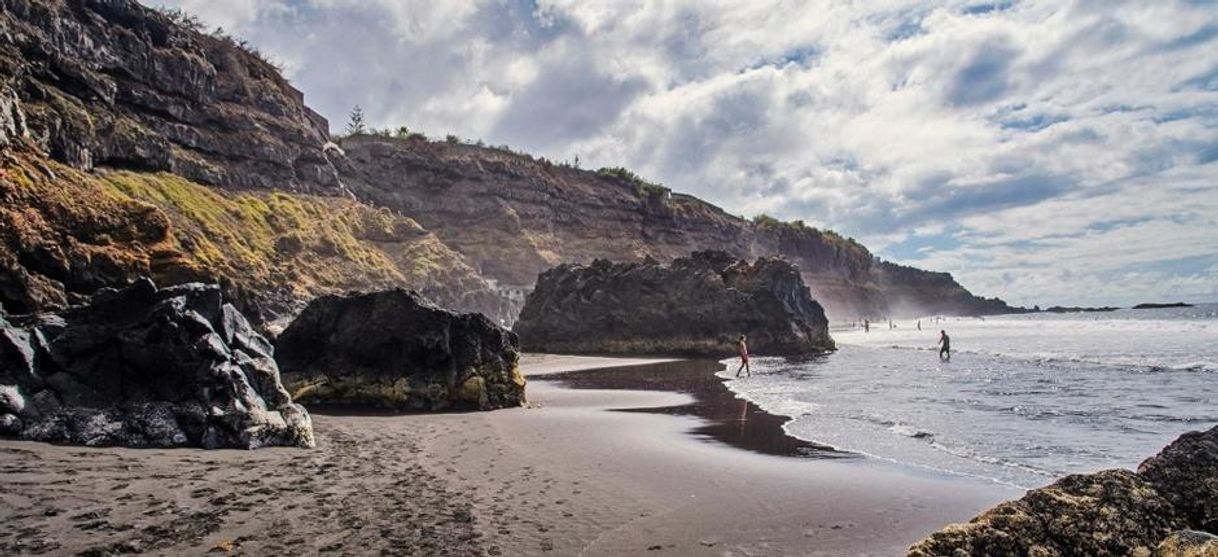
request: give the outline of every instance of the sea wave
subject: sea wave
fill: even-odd
[[[1051,353],[1016,353],[997,351],[953,348],[952,355],[972,355],[1017,360],[1033,365],[1063,365],[1080,364],[1104,368],[1111,368],[1121,371],[1139,373],[1188,372],[1203,373],[1218,373],[1218,362],[1205,360],[1188,361],[1179,363],[1165,364],[1123,361],[1114,357],[1080,356],[1069,356]],[[891,344],[883,347],[892,350],[902,350],[924,352],[937,352],[939,348]],[[839,344],[849,345],[850,343],[839,342]],[[864,347],[869,345],[857,344]]]

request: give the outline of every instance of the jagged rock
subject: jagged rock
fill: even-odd
[[[823,309],[811,296],[796,267],[781,259],[761,258],[751,265],[722,252],[706,251],[681,258],[666,266],[650,260],[642,263],[614,263],[600,259],[589,265],[563,265],[541,274],[514,328],[529,351],[570,353],[669,354],[721,357],[733,354],[738,336],[746,334],[751,352],[758,354],[794,355],[824,352],[834,348]]]
[[[486,409],[523,405],[525,381],[518,367],[518,342],[516,336],[496,325],[481,314],[455,314],[431,304],[415,292],[398,289],[381,292],[320,297],[311,302],[277,339],[276,357],[282,369],[284,381],[296,400],[306,403],[379,406],[408,410],[438,410],[456,406]]]
[[[159,290],[144,278],[122,290],[105,289],[97,294],[89,305],[70,308],[61,313],[0,319],[0,432],[32,440],[78,444],[147,447],[257,448],[267,446],[312,447],[314,443],[310,417],[302,406],[293,404],[282,384],[268,342],[252,331],[244,318],[223,300],[218,286],[193,283]]]
[[[909,557],[971,557],[1012,556],[1063,557],[1077,555],[1096,557],[1139,555],[1208,555],[1194,550],[1213,551],[1216,545],[1191,534],[1171,534],[1184,529],[1211,530],[1218,505],[1218,426],[1205,432],[1187,432],[1155,456],[1142,463],[1137,474],[1126,470],[1108,470],[1086,475],[1071,475],[1047,487],[1029,491],[1023,498],[998,505],[965,524],[953,524],[912,546]]]
[[[1186,530],[1173,533],[1164,540],[1156,549],[1153,555],[1155,557],[1218,557],[1218,537],[1208,533],[1191,530]]]

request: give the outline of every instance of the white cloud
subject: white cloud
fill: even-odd
[[[290,76],[312,104],[339,125],[352,105],[362,103],[374,123],[508,143],[560,161],[578,154],[586,166],[624,166],[742,214],[765,212],[837,229],[902,262],[954,272],[970,289],[1027,303],[1080,299],[1126,301],[1174,287],[1188,296],[1215,296],[1205,285],[1218,261],[1218,221],[1218,9],[1203,2],[1024,1],[989,9],[975,1],[949,0],[915,6],[896,0],[850,3],[811,1],[488,0],[457,2],[321,0],[167,1],[235,31],[286,64]]]

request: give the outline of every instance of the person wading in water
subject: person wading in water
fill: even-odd
[[[943,329],[941,331],[941,336],[939,340],[941,347],[939,353],[940,359],[943,360],[950,361],[951,357],[950,348],[950,338]]]
[[[738,353],[741,359],[741,363],[736,373],[736,377],[739,377],[742,370],[751,378],[751,369],[749,366],[749,355],[745,336],[741,335],[737,343]]]

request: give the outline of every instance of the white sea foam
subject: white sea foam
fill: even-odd
[[[841,350],[826,359],[801,363],[772,358],[754,358],[752,378],[733,379],[735,364],[725,374],[730,389],[769,412],[793,418],[784,428],[793,436],[890,460],[1031,487],[1058,475],[1116,467],[1133,467],[1184,431],[1206,428],[1218,422],[1218,341],[1218,305],[1194,308],[1073,315],[1035,315],[972,319],[923,320],[921,332],[912,321],[898,323],[899,328],[873,327],[871,332],[835,331]],[[940,328],[952,335],[953,362],[939,362],[934,346]]]

